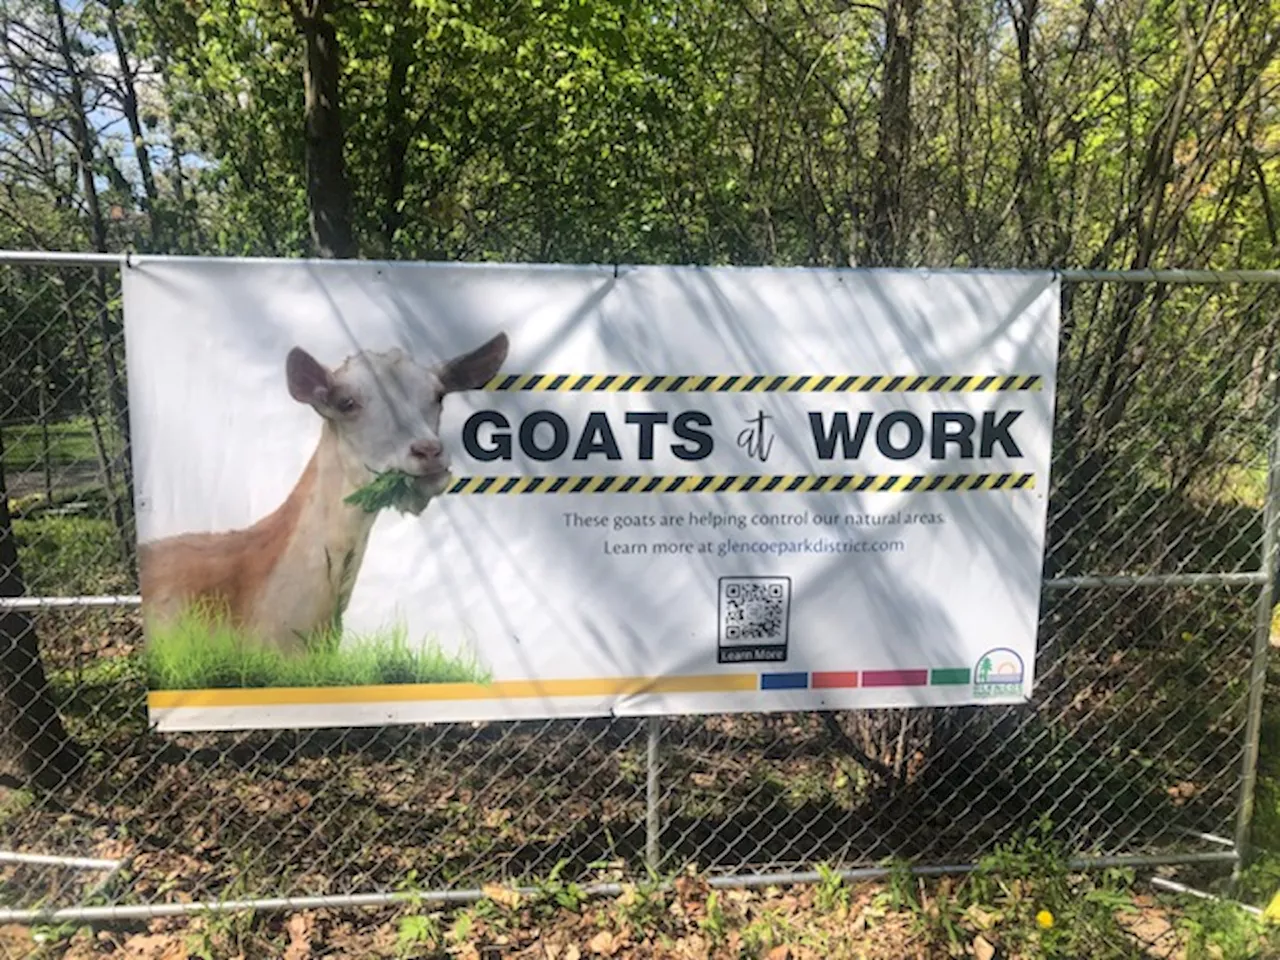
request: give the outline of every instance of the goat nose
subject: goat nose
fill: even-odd
[[[410,444],[410,453],[416,458],[428,461],[439,458],[443,451],[442,443],[438,440],[419,440]]]

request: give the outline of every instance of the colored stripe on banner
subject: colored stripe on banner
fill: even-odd
[[[1038,375],[672,375],[534,373],[498,375],[485,384],[481,389],[498,392],[756,393],[937,393],[1036,391],[1043,389],[1043,378]]]
[[[814,689],[855,689],[861,686],[873,687],[896,686],[953,686],[968,685],[971,681],[971,671],[967,668],[937,668],[929,670],[867,671],[860,675],[858,671],[816,671],[809,675],[811,681],[807,684],[790,678],[803,678],[806,674],[761,674],[761,689],[802,689],[808,687]]]
[[[292,687],[153,691],[148,694],[148,706],[153,709],[337,704],[420,701],[491,700],[560,697],[612,696],[753,691],[758,687],[758,675],[754,673],[728,673],[707,675],[495,681],[487,684],[475,683],[405,684],[329,687]]]
[[[467,495],[621,493],[644,494],[691,493],[774,493],[943,492],[1035,489],[1036,478],[1034,473],[1006,474],[904,475],[807,475],[641,476],[569,476],[551,477],[478,476],[457,478],[448,489],[447,493]]]
[[[859,687],[859,674],[855,671],[821,671],[812,673],[812,685],[814,689],[850,689]]]
[[[929,685],[929,670],[882,670],[862,671],[862,686],[867,687],[904,687]]]
[[[787,673],[768,673],[760,675],[760,690],[787,690],[806,689],[808,685],[808,674],[803,672],[791,672]]]
[[[359,686],[255,688],[149,691],[148,706],[153,709],[316,705],[418,701],[527,699],[531,698],[717,693],[775,690],[840,689],[927,686],[961,686],[971,683],[971,671],[967,668],[938,668],[930,669],[753,673],[736,673],[659,677],[594,678],[498,681],[491,683],[398,684]]]

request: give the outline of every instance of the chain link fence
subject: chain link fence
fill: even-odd
[[[368,904],[409,889],[453,893],[542,876],[606,883],[695,866],[726,884],[804,878],[821,863],[869,874],[896,857],[922,867],[962,867],[1043,818],[1078,857],[1098,864],[1236,863],[1247,835],[1275,561],[1267,494],[1276,413],[1277,275],[1066,273],[1046,575],[1033,703],[1015,707],[528,722],[160,736],[148,730],[135,575],[118,262],[23,256],[0,264],[0,639],[6,644],[0,739],[14,770],[0,784],[0,913],[9,920],[157,912],[203,901],[353,897]],[[79,748],[71,756],[30,747],[61,724]],[[70,773],[63,788],[49,793],[26,785],[35,778]],[[37,641],[42,673],[21,667]],[[29,707],[41,696],[56,709],[47,716]]]

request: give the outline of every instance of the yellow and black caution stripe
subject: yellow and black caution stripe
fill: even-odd
[[[679,375],[575,374],[533,374],[500,375],[487,382],[482,389],[501,392],[630,392],[653,393],[748,393],[775,392],[806,393],[927,393],[1038,391],[1044,386],[1040,375],[967,375],[901,376],[879,375]]]
[[[1001,474],[876,475],[738,475],[712,476],[552,476],[530,477],[478,476],[457,478],[447,491],[453,494],[583,494],[606,493],[660,494],[671,493],[743,493],[936,492],[1034,489],[1035,473],[1007,473]]]

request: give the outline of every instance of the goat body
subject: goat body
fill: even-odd
[[[309,634],[336,624],[345,609],[376,517],[342,501],[361,484],[361,478],[347,476],[334,429],[326,422],[318,446],[291,493],[277,509],[248,528],[227,532],[186,534],[142,545],[139,551],[139,575],[148,629],[174,621],[195,603],[207,604],[227,618],[228,625],[258,641],[285,651],[299,651]]]
[[[323,423],[319,444],[291,493],[277,509],[248,528],[226,532],[184,534],[139,546],[139,575],[148,632],[172,623],[194,606],[208,607],[248,640],[289,652],[300,652],[314,633],[339,627],[367,547],[376,515],[345,502],[348,497],[384,471],[395,470],[413,478],[416,514],[447,487],[449,457],[439,436],[441,402],[448,393],[479,388],[497,373],[509,350],[506,335],[501,333],[477,349],[429,368],[418,365],[401,350],[359,353],[331,371],[298,347],[289,352],[285,373],[291,397],[318,412]]]

